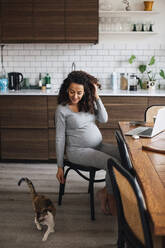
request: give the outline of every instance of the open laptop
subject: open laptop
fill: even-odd
[[[151,137],[155,136],[161,132],[165,130],[165,108],[161,108],[158,112],[157,115],[153,128],[151,127],[143,127],[141,126],[131,130],[124,135],[131,135],[129,136],[138,135],[140,137],[153,138]]]

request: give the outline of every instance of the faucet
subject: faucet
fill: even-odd
[[[72,71],[75,71],[76,70],[76,66],[74,62],[72,64]]]

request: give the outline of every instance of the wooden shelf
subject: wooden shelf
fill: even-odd
[[[133,32],[134,31],[128,32],[123,32],[125,31],[121,32],[108,32],[104,31],[106,32],[102,31],[98,33],[101,34],[129,34],[134,35],[138,34],[143,35],[150,35],[159,34],[156,32],[137,32],[139,31]]]
[[[151,15],[155,14],[159,14],[161,12],[155,11],[113,11],[101,10],[100,9],[99,14],[107,14],[105,13],[110,14],[125,14],[123,15],[127,14],[125,15],[138,14],[146,14],[147,16],[147,14]]]

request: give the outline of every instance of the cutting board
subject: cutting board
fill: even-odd
[[[142,145],[142,149],[151,151],[155,152],[164,153],[165,155],[165,137],[161,137],[163,138],[157,139],[157,140],[150,143],[146,145]]]

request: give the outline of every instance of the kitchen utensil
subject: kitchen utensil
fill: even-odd
[[[9,73],[8,74],[9,84],[8,86],[10,90],[20,90],[21,88],[21,83],[22,83],[24,78],[23,77],[22,73],[16,72],[11,72]]]

